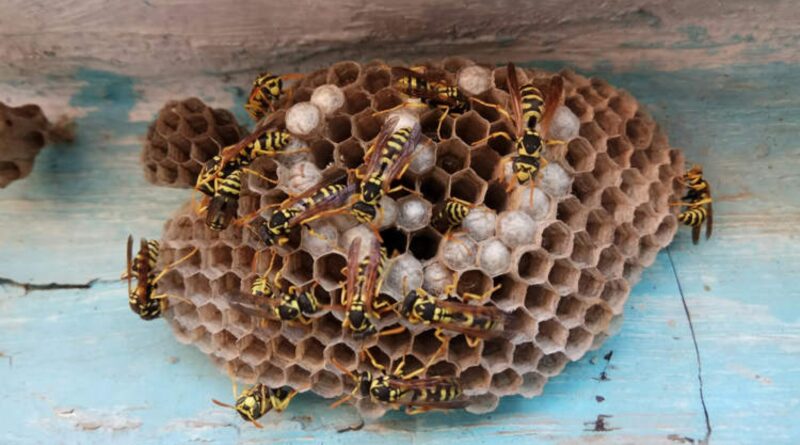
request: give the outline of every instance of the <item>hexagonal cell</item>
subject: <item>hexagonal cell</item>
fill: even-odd
[[[565,351],[565,355],[574,361],[580,359],[588,350],[591,347],[594,336],[585,329],[581,327],[577,327],[570,330]]]
[[[342,329],[341,327],[342,322],[331,313],[330,313],[318,318],[317,318],[313,328],[313,336],[321,342],[325,344],[330,344],[340,338]]]
[[[602,96],[601,96],[590,86],[584,86],[577,89],[577,92],[582,95],[587,102],[595,108],[597,108],[606,101]]]
[[[486,145],[500,156],[504,156],[514,152],[514,141],[503,137],[494,137],[486,141]],[[493,124],[489,129],[489,134],[500,133],[505,133],[509,135],[514,134],[514,128],[509,125],[506,121],[501,121]]]
[[[583,321],[586,308],[585,304],[575,296],[573,295],[562,298],[559,302],[556,312],[557,317],[559,321],[564,327],[571,328],[580,325]]]
[[[630,203],[628,198],[618,187],[604,189],[601,199],[601,204],[604,209],[611,214],[614,219],[618,221],[628,221],[632,219],[634,208]]]
[[[447,185],[449,181],[449,175],[439,168],[435,168],[431,174],[421,180],[419,191],[431,202],[437,202],[442,201],[447,191]]]
[[[314,369],[320,369],[324,364],[324,350],[325,346],[318,340],[314,338],[309,338],[299,343],[297,350],[297,356],[302,358],[303,364]]]
[[[407,352],[412,340],[412,334],[407,330],[397,334],[384,336],[380,336],[378,340],[378,346],[384,353],[394,360]]]
[[[493,281],[494,286],[500,286],[500,288],[492,294],[491,299],[497,307],[504,311],[511,311],[523,305],[525,294],[527,287],[524,283],[520,283],[515,280],[512,275],[508,274],[496,277]]]
[[[631,167],[638,170],[645,178],[654,179],[658,178],[658,165],[652,164],[644,151],[635,151],[631,157]]]
[[[233,334],[226,330],[222,330],[222,331],[212,334],[212,346],[214,349],[217,356],[230,360],[236,357],[239,353],[234,347],[238,339]]]
[[[537,225],[529,215],[523,211],[507,211],[501,213],[497,221],[497,233],[503,243],[512,248],[519,246],[529,245],[534,242],[537,229]]]
[[[633,225],[629,223],[626,223],[616,228],[614,235],[614,240],[613,244],[617,247],[624,256],[632,256],[638,254],[638,235],[636,230]]]
[[[413,195],[409,195],[398,200],[398,215],[396,224],[401,229],[410,232],[422,229],[430,223],[431,213],[431,203],[420,197]]]
[[[626,138],[620,137],[615,137],[607,140],[607,153],[615,164],[621,168],[626,168],[630,167],[630,160],[635,148]]]
[[[483,393],[489,388],[491,376],[487,370],[480,366],[474,366],[464,370],[460,376],[460,380],[464,393],[468,395],[473,394]]]
[[[222,313],[217,307],[212,304],[207,304],[198,308],[198,312],[199,318],[205,328],[212,334],[221,331],[223,326]]]
[[[461,170],[467,165],[470,147],[465,144],[461,141],[457,139],[450,139],[439,144],[436,153],[436,165],[446,172],[451,174]]]
[[[603,210],[597,209],[590,211],[588,216],[586,230],[596,245],[601,246],[608,245],[611,241],[613,236],[614,226],[613,221],[608,213]]]
[[[492,279],[485,274],[480,270],[469,270],[464,272],[459,276],[456,288],[456,293],[462,297],[465,293],[480,295],[492,288],[493,283]]]
[[[309,102],[311,97],[313,93],[313,88],[305,87],[300,87],[293,90],[292,96],[292,100],[293,104],[296,104],[304,102]],[[273,121],[273,125],[281,125],[278,123]]]
[[[229,246],[219,243],[214,245],[206,251],[207,255],[204,256],[207,260],[205,268],[211,269],[215,269],[218,271],[224,272],[230,269],[232,265],[232,250]]]
[[[509,368],[499,373],[493,375],[490,383],[491,391],[498,396],[511,395],[516,393],[522,383],[522,379],[520,375],[516,373],[513,369]]]
[[[397,253],[401,254],[406,252],[408,243],[408,237],[406,233],[395,228],[389,228],[380,232],[381,237],[383,240],[383,246],[387,249],[387,253],[391,256],[393,253]]]
[[[495,171],[500,161],[500,156],[494,151],[486,147],[481,147],[471,152],[470,157],[470,167],[478,176],[487,181],[491,181],[495,176]]]
[[[353,369],[356,365],[356,353],[347,345],[343,343],[332,344],[328,344],[324,351],[325,362],[329,364],[329,367],[334,367],[331,364],[334,359],[343,366],[348,369]]]
[[[624,279],[631,283],[637,283],[641,277],[643,270],[643,265],[640,263],[634,263],[632,259],[631,261],[625,263],[623,270],[623,279]]]
[[[358,167],[364,163],[364,157],[365,153],[361,143],[356,138],[351,138],[337,146],[335,152],[335,158],[344,168],[353,169]]]
[[[607,153],[600,153],[596,156],[595,167],[593,171],[593,175],[600,185],[602,187],[618,186],[620,182],[620,175],[621,175],[619,167],[611,160]]]
[[[342,271],[347,265],[347,260],[343,255],[336,253],[330,253],[321,257],[313,264],[314,268],[314,278],[326,291],[331,291],[339,287],[340,283],[346,279]]]
[[[513,262],[517,264],[517,277],[528,284],[532,284],[544,282],[553,263],[553,261],[548,253],[541,249],[529,249],[521,252],[516,255],[517,260]]]
[[[233,272],[227,272],[211,281],[211,294],[224,295],[238,292],[242,284],[241,278]]]
[[[617,91],[617,96],[610,99],[608,106],[621,116],[625,118],[629,118],[634,116],[638,108],[638,105],[635,99],[628,93],[624,91]]]
[[[279,367],[269,363],[264,363],[258,367],[259,382],[271,387],[279,387],[284,385],[286,378],[284,370]]]
[[[391,75],[388,69],[381,68],[371,68],[366,70],[364,78],[362,83],[364,88],[371,93],[374,93],[390,85],[391,81]]]
[[[477,98],[483,102],[496,105],[502,109],[507,109],[508,95],[499,90],[491,89],[477,96]],[[487,121],[490,122],[495,122],[504,117],[498,110],[497,108],[488,106],[478,102],[473,102],[471,108]]]
[[[435,329],[429,329],[415,336],[413,342],[412,350],[414,355],[422,362],[426,363],[440,350],[442,343],[435,335]]]
[[[558,210],[556,214],[556,218],[565,223],[573,230],[579,230],[586,226],[587,211],[586,210],[578,199],[573,196],[571,196],[566,199],[558,203]]]
[[[498,239],[492,238],[481,243],[479,247],[479,253],[478,264],[482,270],[491,276],[495,276],[507,272],[511,265],[511,253],[508,247]]]
[[[379,133],[382,125],[381,120],[369,109],[353,117],[353,135],[361,141],[366,142],[373,140]]]
[[[422,261],[430,259],[436,256],[442,237],[438,232],[429,227],[413,234],[410,241],[409,249],[414,256]]]
[[[574,267],[569,260],[556,260],[548,275],[548,279],[551,285],[563,295],[565,295],[577,289],[578,282],[580,274],[579,270]]]
[[[295,251],[285,259],[286,263],[283,269],[283,277],[295,284],[299,286],[308,282],[313,278],[314,262],[313,258],[306,252],[302,251]]]
[[[528,398],[534,397],[540,395],[543,391],[544,386],[547,382],[547,378],[536,372],[529,372],[522,375],[522,384],[519,391],[522,396]]]
[[[649,267],[655,260],[656,256],[661,248],[661,246],[652,235],[644,236],[640,241],[639,258],[640,266]]]
[[[672,240],[675,234],[677,227],[677,219],[672,215],[667,215],[662,220],[653,236],[655,243],[661,247],[667,246]]]
[[[308,388],[311,384],[311,372],[305,369],[299,365],[294,365],[287,369],[286,374],[287,385],[293,388]]]
[[[644,203],[637,207],[634,212],[633,219],[633,225],[640,235],[653,232],[658,221],[657,216],[649,203]]]
[[[527,340],[531,340],[536,336],[538,327],[537,322],[523,307],[519,307],[511,313],[507,315],[504,324],[506,335],[511,342],[516,343]]]
[[[593,117],[593,111],[589,105],[586,102],[582,96],[574,96],[568,97],[565,101],[565,105],[579,118],[581,122],[586,122],[590,121]]]
[[[404,101],[399,92],[391,88],[384,88],[373,95],[372,100],[372,108],[378,111],[382,111],[394,108],[405,102]]]
[[[478,247],[476,243],[468,236],[462,233],[458,233],[449,239],[445,239],[442,244],[441,251],[442,259],[446,266],[456,271],[463,270],[472,266],[476,263]]]
[[[327,122],[326,135],[332,142],[337,143],[344,141],[351,136],[351,123],[350,116],[346,115],[340,115],[329,118]]]
[[[474,347],[469,346],[464,335],[458,335],[450,339],[448,348],[447,350],[448,360],[456,364],[461,369],[465,369],[471,366],[477,365],[480,361],[480,357],[482,349],[482,343]]]
[[[328,398],[332,398],[338,396],[343,393],[344,389],[340,378],[335,374],[326,370],[321,370],[311,376],[311,390],[323,397]]]
[[[586,269],[582,270],[578,285],[579,293],[580,298],[589,299],[598,297],[603,287],[603,285],[606,279],[598,270],[593,268],[591,269]]]
[[[511,357],[513,346],[508,340],[501,338],[491,338],[483,341],[483,347],[482,356],[483,362],[487,369],[492,372],[496,372],[508,366],[511,362]]]
[[[486,137],[489,133],[489,123],[476,112],[470,111],[458,117],[455,122],[455,133],[461,140],[468,144],[472,144]]]
[[[504,185],[499,182],[490,182],[488,185],[484,198],[484,205],[489,208],[497,212],[505,211],[508,205],[508,200],[509,196]]]
[[[562,350],[566,343],[568,335],[568,330],[555,319],[550,319],[539,323],[538,330],[536,337],[536,342],[539,348],[546,354]]]
[[[370,96],[363,91],[357,88],[349,88],[344,90],[345,98],[345,104],[344,108],[345,112],[352,115],[360,112],[370,106]]]
[[[614,314],[600,303],[589,308],[586,312],[584,320],[584,327],[594,334],[597,334],[606,330],[613,315]]]
[[[577,176],[572,184],[572,194],[576,196],[585,207],[596,207],[600,202],[600,196],[603,190],[592,174],[586,173]]]
[[[423,112],[420,118],[420,124],[422,128],[422,134],[427,136],[436,141],[440,140],[449,139],[452,135],[454,123],[454,119],[451,114],[445,115],[443,110],[438,108],[434,108]],[[437,128],[441,137],[441,139],[437,133]]]
[[[543,355],[543,352],[533,343],[528,342],[516,346],[513,355],[513,366],[520,372],[526,372],[530,370],[535,370],[539,361]]]
[[[590,237],[584,230],[575,234],[571,258],[577,265],[590,266],[594,265],[597,260],[598,249],[596,247]]]
[[[477,203],[482,199],[487,184],[471,170],[466,170],[453,175],[450,184],[450,196],[461,199],[470,203]]]
[[[567,150],[565,158],[570,168],[576,173],[589,172],[594,168],[595,160],[595,150],[587,139],[581,138],[575,138],[567,144]]]
[[[572,233],[567,225],[560,221],[556,221],[543,230],[542,237],[541,246],[551,254],[551,256],[555,258],[569,255],[572,249]]]
[[[651,121],[640,118],[634,118],[626,121],[625,132],[630,141],[636,149],[643,149],[650,145],[653,138],[655,124]]]
[[[607,304],[614,314],[618,314],[622,313],[624,304],[630,292],[630,288],[628,282],[624,279],[617,279],[615,280],[606,282],[601,294],[600,297]]]
[[[649,199],[647,180],[642,176],[638,170],[632,169],[627,169],[621,172],[622,182],[619,189],[629,197],[633,204],[643,203]],[[653,183],[661,188],[662,185],[658,183]],[[656,199],[652,199],[652,201],[659,201]]]
[[[290,366],[294,362],[296,355],[296,345],[284,336],[279,336],[273,340],[272,345],[272,362],[278,361]]]
[[[617,247],[612,245],[605,249],[601,252],[597,266],[598,270],[607,278],[615,278],[621,276],[624,263],[624,258]]]
[[[552,354],[546,355],[540,360],[537,368],[538,372],[548,377],[555,376],[561,372],[569,360],[567,356],[560,352],[557,352]]]
[[[358,79],[361,72],[361,66],[355,62],[347,61],[344,61],[333,64],[328,71],[327,83],[332,83],[339,87],[343,87],[350,84],[355,83]]]
[[[614,136],[619,135],[622,122],[622,118],[611,110],[607,109],[595,112],[595,120],[603,131],[610,136]]]

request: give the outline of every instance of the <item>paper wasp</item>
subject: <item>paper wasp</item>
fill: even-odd
[[[268,72],[260,73],[254,81],[247,102],[244,107],[253,120],[258,121],[269,113],[274,111],[275,105],[279,100],[283,93],[283,81],[288,80],[294,80],[303,77],[301,74],[296,74],[274,75]]]
[[[343,328],[350,329],[357,337],[364,337],[376,334],[377,330],[373,320],[380,318],[380,310],[391,307],[388,302],[376,302],[382,284],[385,264],[387,260],[387,252],[377,238],[373,238],[367,254],[359,262],[359,256],[361,249],[361,239],[357,238],[352,241],[348,253],[346,270],[342,270],[346,277],[341,296],[341,303],[344,307],[345,313]],[[379,335],[390,335],[404,331],[404,327],[399,327],[389,330],[381,331]]]
[[[561,143],[563,141],[545,140],[542,134],[546,134],[547,130],[561,99],[563,91],[563,79],[559,76],[554,76],[551,80],[544,101],[542,92],[532,84],[526,84],[520,89],[516,73],[516,69],[513,63],[507,65],[508,89],[511,96],[511,119],[515,127],[513,138],[505,132],[497,132],[490,134],[484,139],[473,144],[478,145],[493,137],[503,137],[514,142],[517,154],[512,159],[512,170],[519,185],[529,182],[534,187],[535,178],[540,170],[548,164],[542,155],[542,150],[545,145]],[[537,123],[542,131],[536,129]],[[511,182],[509,189],[513,186]]]
[[[239,142],[222,149],[219,155],[214,157],[206,163],[195,185],[195,189],[209,196],[211,192],[217,190],[218,182],[224,179],[231,172],[242,169],[247,173],[256,173],[251,170],[243,169],[260,156],[272,156],[289,153],[285,150],[294,137],[286,130],[269,129],[262,127]],[[268,181],[275,182],[267,178],[263,178]]]
[[[411,157],[419,141],[421,134],[421,127],[417,121],[412,128],[406,127],[394,130],[400,118],[394,117],[385,122],[375,142],[365,155],[365,167],[363,175],[356,175],[361,179],[358,200],[351,206],[351,212],[359,223],[371,223],[375,218],[379,210],[379,201],[384,194],[393,191],[390,186],[393,181],[403,176],[410,163]]]
[[[127,242],[126,269],[121,278],[126,279],[128,284],[128,300],[131,310],[144,320],[152,320],[161,316],[168,306],[168,294],[157,294],[157,286],[159,281],[172,269],[189,258],[197,252],[197,248],[193,249],[189,254],[166,266],[160,273],[156,274],[155,270],[159,252],[159,243],[154,240],[141,239],[139,250],[134,259],[132,255],[133,245],[133,237],[129,236]],[[137,286],[132,287],[132,281],[135,277]]]
[[[216,231],[224,230],[229,224],[236,214],[238,207],[238,202],[241,190],[241,179],[243,171],[239,168],[227,176],[221,181],[207,208],[206,223],[209,228]]]
[[[709,183],[703,177],[703,171],[701,166],[695,165],[684,175],[681,182],[688,188],[687,193],[681,201],[673,204],[688,207],[677,216],[679,221],[688,226],[692,227],[692,240],[694,244],[698,244],[700,237],[701,227],[705,222],[706,226],[706,239],[710,238],[713,228],[713,212],[711,192]]]
[[[326,215],[341,212],[357,189],[355,184],[344,185],[338,184],[332,184],[317,188],[313,188],[305,193],[282,204],[280,208],[273,213],[269,219],[259,224],[256,228],[256,233],[267,246],[282,245],[287,242],[289,233],[296,227],[307,224]]]
[[[451,229],[461,225],[474,206],[474,205],[458,198],[450,197],[444,203],[441,208],[432,219],[432,223],[438,227],[446,227],[448,234]]]
[[[443,410],[465,408],[468,404],[466,400],[461,399],[462,391],[460,383],[454,377],[435,377],[421,378],[417,377],[427,371],[427,365],[407,374],[403,370],[405,363],[405,355],[392,372],[387,375],[383,373],[384,367],[375,361],[373,357],[367,352],[372,363],[381,373],[376,375],[369,371],[357,371],[351,372],[334,359],[331,360],[336,367],[355,382],[355,387],[353,391],[333,403],[330,407],[336,407],[355,396],[368,397],[374,402],[388,404],[394,407],[405,406],[407,414],[416,414],[432,410]]]
[[[443,331],[448,331],[466,334],[467,344],[471,347],[476,347],[480,340],[501,333],[506,314],[493,307],[472,305],[437,298],[420,288],[409,292],[404,299],[401,306],[400,312],[410,323],[421,323],[436,327],[435,335],[442,343],[441,350],[445,349],[448,343]],[[499,288],[499,284],[482,295],[467,293],[462,294],[462,299],[484,300]],[[453,294],[452,284],[445,291],[445,295]]]
[[[418,98],[427,106],[440,109],[442,113],[437,126],[436,138],[441,140],[441,126],[448,115],[458,115],[462,114],[470,109],[470,99],[463,94],[458,87],[449,84],[445,73],[435,72],[426,70],[422,71],[401,67],[393,67],[391,71],[395,79],[395,86],[405,94],[411,97]],[[394,109],[394,108],[380,112],[385,113]],[[404,103],[395,108],[406,106]]]
[[[235,401],[234,405],[227,404],[212,398],[213,403],[219,406],[235,410],[243,419],[251,423],[258,428],[263,427],[257,420],[272,410],[279,412],[283,412],[288,406],[292,399],[299,391],[287,386],[273,389],[262,384],[258,383],[243,391],[239,395],[235,381],[232,377],[233,383],[233,397]]]

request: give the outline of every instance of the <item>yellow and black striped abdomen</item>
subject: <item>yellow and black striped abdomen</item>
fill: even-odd
[[[707,216],[707,209],[702,206],[696,206],[688,209],[682,212],[678,216],[678,220],[684,224],[688,226],[694,227],[699,226],[706,220]]]
[[[403,128],[393,133],[393,134],[387,142],[382,151],[381,164],[384,166],[394,161],[402,152],[405,145],[409,140],[411,129],[409,128]]]
[[[318,203],[318,202],[334,195],[336,195],[347,187],[343,184],[334,184],[332,185],[328,185],[321,188],[312,195],[307,197],[303,199],[302,204],[305,208],[310,207]]]
[[[240,193],[241,187],[241,180],[242,170],[236,170],[223,180],[220,185],[218,192],[220,195],[224,195],[230,197],[238,197]]]
[[[522,106],[523,120],[526,124],[527,128],[534,128],[541,118],[543,110],[544,100],[541,91],[537,88],[531,85],[527,85],[522,87],[520,91]]]
[[[279,130],[272,130],[265,132],[253,141],[247,144],[240,153],[240,158],[246,158],[247,161],[252,161],[256,158],[263,155],[273,155],[287,146],[291,138],[290,132]]]

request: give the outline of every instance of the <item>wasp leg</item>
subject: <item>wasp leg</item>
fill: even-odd
[[[374,357],[369,351],[369,350],[365,348],[363,349],[362,349],[360,353],[362,360],[365,355],[369,360],[373,367],[382,372],[385,370],[385,366],[377,362],[377,361]]]
[[[486,102],[475,97],[471,97],[470,100],[486,107],[494,109],[502,114],[507,120],[512,121],[513,120],[508,111],[503,107],[498,104],[494,104]]]
[[[502,285],[498,284],[482,294],[469,293],[469,292],[462,294],[462,298],[465,300],[469,299],[474,300],[481,302],[485,301],[490,295],[502,287]]]
[[[443,124],[443,123],[450,111],[449,107],[445,106],[443,110],[443,112],[438,121],[437,128],[437,133],[436,131],[437,138],[440,142],[442,140],[441,135],[441,128]]]
[[[153,279],[153,284],[155,284],[167,273],[183,262],[184,262],[198,252],[198,248],[194,248],[190,253],[170,264],[164,267],[164,269]]]
[[[504,132],[500,131],[502,132],[497,132],[491,133],[486,137],[482,139],[471,144],[473,146],[477,146],[486,142],[491,139],[498,137],[502,137],[508,140],[513,142],[515,140],[506,132]]]
[[[278,181],[267,177],[256,171],[252,169],[248,168],[242,168],[242,172],[250,174],[255,176],[265,181],[266,182],[273,184],[278,184]]]
[[[273,408],[276,412],[282,412],[286,409],[293,398],[298,394],[298,390],[292,390],[285,400],[281,401],[276,398],[278,397],[272,396],[270,397]]]

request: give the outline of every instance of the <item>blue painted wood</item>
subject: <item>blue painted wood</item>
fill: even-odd
[[[188,191],[156,188],[144,183],[138,163],[139,145],[135,137],[144,133],[145,124],[128,122],[127,113],[137,101],[135,80],[110,73],[83,71],[74,76],[85,84],[71,104],[93,109],[78,121],[78,143],[43,150],[32,175],[0,192],[0,276],[18,281],[83,283],[97,277],[102,280],[86,290],[25,291],[11,284],[0,288],[0,443],[211,443],[343,443],[457,441],[464,443],[677,443],[704,438],[706,430],[693,342],[673,268],[673,264],[691,314],[702,364],[703,389],[715,443],[798,443],[800,428],[795,421],[800,392],[799,244],[795,225],[800,215],[798,142],[800,86],[799,66],[774,64],[761,66],[735,66],[706,70],[616,72],[601,65],[593,72],[629,90],[646,104],[677,145],[687,147],[687,158],[704,164],[718,200],[715,238],[695,248],[683,230],[670,248],[672,261],[663,251],[632,293],[620,333],[549,382],[542,396],[528,401],[519,397],[505,398],[495,413],[482,416],[458,413],[411,417],[395,413],[356,432],[335,433],[360,421],[351,409],[330,410],[321,398],[303,395],[283,415],[268,415],[260,431],[210,403],[210,398],[229,399],[230,385],[196,349],[176,343],[164,321],[142,322],[128,312],[123,284],[112,281],[123,268],[124,240],[128,233],[158,238],[164,220],[188,195]],[[606,431],[593,431],[599,415],[605,415]],[[602,357],[613,350],[609,364]],[[604,369],[609,380],[598,379]]]

